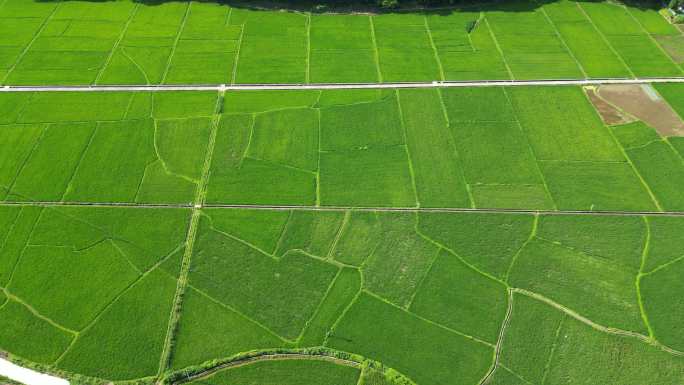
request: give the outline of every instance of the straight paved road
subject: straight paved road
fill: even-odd
[[[444,81],[422,82],[379,83],[291,84],[255,84],[233,85],[220,84],[212,85],[156,85],[88,86],[8,86],[0,87],[0,92],[104,92],[108,91],[131,92],[180,91],[229,91],[252,90],[315,90],[338,89],[428,88],[463,87],[523,86],[542,86],[624,84],[673,83],[684,83],[684,77],[674,77],[670,78],[645,78],[631,79],[623,78],[560,80],[512,80],[482,81]]]

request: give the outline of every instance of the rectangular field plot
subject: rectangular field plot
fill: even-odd
[[[118,2],[109,6],[106,12],[99,12],[97,3],[87,3],[74,2],[56,5],[54,12],[49,15],[27,47],[26,51],[17,61],[14,69],[5,82],[13,84],[92,84],[97,78],[100,71],[106,64],[110,55],[126,26],[126,22],[137,8],[133,2]]]
[[[424,16],[417,14],[387,14],[371,17],[376,46],[379,59],[382,81],[426,81],[444,79],[432,44],[427,22]]]
[[[165,2],[154,6],[140,5],[131,19],[123,37],[114,51],[108,64],[97,82],[99,84],[161,84],[166,74],[170,57],[189,5],[181,3]]]
[[[234,71],[234,67],[242,33],[242,26],[229,25],[232,9],[221,4],[191,3],[187,16],[182,27],[182,31],[174,49],[173,54],[164,81],[166,83],[201,83],[222,84],[231,83]]]
[[[684,359],[658,347],[681,347],[677,318],[683,311],[672,295],[680,290],[681,255],[673,254],[681,243],[678,218],[630,215],[540,215],[513,213],[405,213],[376,210],[341,210],[209,208],[197,209],[194,223],[190,209],[0,205],[0,349],[17,358],[76,374],[107,381],[148,380],[162,373],[178,375],[215,360],[225,362],[251,354],[298,353],[287,366],[269,358],[222,371],[206,380],[222,385],[248,381],[290,383],[281,369],[298,367],[297,380],[315,374],[317,383],[346,384],[368,375],[368,367],[361,365],[360,370],[305,363],[303,354],[323,354],[354,362],[374,361],[371,367],[387,371],[387,380],[404,376],[422,384],[475,383],[485,376],[494,363],[496,345],[502,346],[498,362],[518,375],[537,381],[545,376],[581,378],[584,372],[571,364],[589,354],[606,370],[620,377],[625,369],[640,376],[636,362],[643,359],[665,369],[652,372],[661,384],[675,385],[684,368]],[[178,283],[183,288],[180,306],[171,312]],[[270,377],[264,381],[251,368],[261,367]],[[168,348],[171,362],[163,361]]]
[[[486,19],[495,36],[502,51],[505,61],[508,65],[515,79],[541,79],[582,78],[583,74],[576,60],[545,15],[532,4],[518,1],[504,6],[502,10],[487,12]]]
[[[633,75],[622,60],[599,32],[576,2],[563,0],[543,5],[542,9],[558,31],[560,36],[564,41],[581,66],[588,78],[620,77],[629,77]]]
[[[605,127],[580,87],[460,87],[439,89],[387,89],[272,91],[230,91],[221,97],[213,92],[190,92],[4,93],[0,95],[0,142],[7,150],[0,154],[0,199],[8,201],[192,204],[200,195],[210,205],[272,205],[369,207],[482,208],[562,210],[682,210],[678,186],[681,181],[681,144],[673,138],[661,139],[655,134],[639,134],[637,126]]]
[[[647,32],[642,25],[625,7],[616,4],[606,3],[580,2],[579,5],[589,17],[598,30],[603,34],[608,42],[622,58],[636,76],[641,77],[672,76],[682,76],[682,71]]]
[[[379,72],[377,55],[371,28],[371,21],[368,16],[336,15],[312,15],[310,22],[310,37],[309,82],[314,83],[330,83],[349,82],[354,83],[378,81]]]
[[[1,206],[0,222],[12,224],[0,243],[0,255],[1,317],[0,348],[25,359],[83,375],[120,380],[153,376],[157,373],[163,341],[190,218],[190,211],[183,209],[150,209],[73,207]]]
[[[567,0],[542,4],[524,0],[494,5],[474,5],[436,10],[381,12],[372,15],[349,12],[322,13],[304,9],[261,9],[198,1],[149,3],[130,0],[99,2],[38,3],[28,0],[5,0],[0,6],[0,84],[25,85],[213,84],[406,82],[411,81],[590,78],[681,76],[684,62],[684,36],[653,8],[619,5],[606,2],[578,2]]]
[[[304,83],[306,78],[308,54],[307,47],[309,17],[303,14],[286,12],[271,13],[267,12],[236,9],[231,12],[230,25],[243,27],[242,33],[235,83]]]
[[[42,93],[27,99],[9,99],[10,103],[21,108],[22,114],[16,117],[8,124],[0,126],[0,143],[13,149],[0,154],[0,183],[1,199],[11,201],[88,202],[189,203],[194,200],[206,154],[211,124],[210,116],[201,116],[206,107],[194,105],[194,114],[186,111],[183,118],[174,118],[169,109],[175,109],[179,94],[107,93],[86,94],[70,93]],[[183,105],[192,108],[195,101],[210,106],[216,98],[215,93],[203,94],[186,94],[182,96]]]

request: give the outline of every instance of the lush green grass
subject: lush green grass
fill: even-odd
[[[335,211],[320,211],[320,212],[296,210],[290,213],[286,227],[281,234],[281,239],[276,250],[275,254],[281,257],[291,251],[302,251],[312,255],[324,258],[330,254],[330,250],[339,232],[343,222],[344,213]]]
[[[664,84],[654,84],[653,86],[658,92],[670,105],[678,114],[678,115],[684,119],[684,85],[679,84],[675,83],[666,83]]]
[[[626,151],[634,166],[647,184],[662,208],[669,211],[680,211],[684,210],[684,194],[682,194],[681,186],[684,185],[684,159],[669,145],[665,141],[659,140],[642,147],[627,149]]]
[[[405,145],[389,147],[330,152],[321,153],[320,200],[322,205],[367,207],[388,206],[416,206],[416,199]],[[355,186],[354,190],[348,187]]]
[[[674,384],[679,383],[684,366],[683,358],[672,355],[632,337],[604,333],[533,299],[516,294],[511,322],[502,349],[502,364],[526,380],[538,383],[544,379],[545,383],[597,383],[617,385],[633,382],[642,383]]]
[[[289,218],[292,214],[286,211],[262,210],[232,210],[208,209],[202,212],[206,214],[213,228],[223,232],[231,234],[241,239],[270,254],[275,254],[277,247]]]
[[[303,347],[314,346],[321,346],[328,335],[334,323],[347,306],[350,304],[361,288],[362,279],[359,271],[349,268],[343,268],[337,276],[326,297],[307,326],[298,344]]]
[[[477,268],[495,277],[502,279],[504,278],[514,256],[529,237],[532,231],[533,217],[528,215],[495,214],[473,213],[461,215],[452,215],[445,213],[419,213],[419,219],[418,228],[421,233],[452,251]]]
[[[506,288],[501,284],[487,277],[468,267],[453,254],[442,249],[417,291],[409,308],[412,312],[451,328],[492,343],[496,343],[500,327],[506,312]],[[454,289],[460,287],[464,290]]]
[[[230,306],[274,331],[284,338],[295,340],[303,330],[306,323],[311,318],[337,272],[337,268],[333,266],[312,258],[299,251],[288,253],[280,258],[265,254],[231,235],[221,233],[213,229],[207,220],[203,219],[193,258],[190,275],[190,283],[217,300]]]
[[[642,218],[635,216],[563,216],[545,215],[540,217],[536,235],[547,240],[560,243],[562,245],[625,267],[634,271],[638,270],[641,263],[641,257],[645,244],[647,231],[645,222]]]
[[[563,162],[548,161],[540,163],[550,192],[559,209],[564,210],[618,210],[653,211],[657,209],[649,194],[632,167],[628,163],[618,162]]]
[[[562,0],[556,2],[548,3],[543,6],[543,10],[556,28],[560,36],[571,51],[588,77],[598,78],[613,77],[630,77],[631,74],[621,59],[608,44],[592,24],[578,4],[573,1]]]
[[[302,83],[306,81],[307,63],[307,30],[308,16],[296,13],[284,12],[269,13],[256,10],[234,9],[229,21],[231,25],[241,25],[243,29],[235,82],[240,83]]]
[[[418,383],[426,385],[448,383],[455,378],[464,383],[474,383],[481,379],[491,364],[492,348],[422,320],[407,312],[384,302],[371,295],[364,293],[358,298],[333,331],[328,341],[328,346],[346,351],[352,351],[382,362],[386,365],[400,371]]]
[[[487,79],[509,79],[510,77],[503,59],[497,48],[492,34],[487,23],[482,22],[480,12],[461,10],[447,12],[443,11],[427,14],[426,17],[427,27],[430,33],[444,76],[445,80]],[[468,27],[477,21],[476,27],[468,32]]]
[[[506,61],[515,79],[540,79],[573,78],[583,77],[577,62],[558,36],[555,28],[546,18],[540,10],[523,10],[514,8],[526,4],[522,2],[511,2],[507,10],[507,5],[499,6],[500,10],[488,12],[486,18],[497,40]]]
[[[393,81],[475,80],[651,76],[679,76],[683,72],[658,45],[665,47],[680,36],[677,30],[653,9],[636,5],[624,7],[605,2],[581,3],[566,1],[542,4],[527,1],[420,12],[377,13],[373,15],[258,9],[201,2],[140,3],[130,0],[100,3],[34,4],[26,0],[7,0],[0,9],[0,84],[154,84],[307,83],[345,83]]]
[[[445,113],[441,105],[439,90],[403,90],[399,92],[403,122],[406,132],[408,150],[415,175],[418,200],[421,207],[467,207],[471,206],[463,174],[463,167],[456,151],[455,143],[460,143],[454,139],[449,131]],[[441,167],[434,167],[437,163]]]
[[[416,217],[413,213],[398,214],[378,213],[383,236],[371,256],[367,259],[362,268],[364,279],[364,288],[372,291],[399,306],[405,307],[409,306],[416,291],[426,275],[438,254],[438,247],[417,234],[414,229],[416,222]]]
[[[220,371],[207,377],[189,383],[193,385],[356,385],[360,373],[359,369],[353,367],[341,365],[326,361],[318,360],[273,360],[253,363]]]
[[[5,287],[10,280],[13,270],[16,265],[24,247],[27,243],[33,228],[40,216],[43,208],[37,207],[26,206],[20,208],[18,213],[14,210],[14,216],[7,212],[3,215],[13,216],[11,228],[9,227],[3,237],[2,247],[0,251],[0,286]]]
[[[36,362],[48,364],[53,363],[67,348],[73,339],[74,335],[52,325],[48,322],[32,314],[30,310],[20,303],[10,299],[0,307],[0,325],[2,332],[0,336],[0,348],[10,352],[22,358]]]
[[[648,252],[644,267],[644,271],[651,271],[660,266],[670,262],[683,255],[684,239],[684,234],[679,230],[684,223],[684,219],[677,217],[648,217],[648,222],[650,229],[650,237]]]
[[[645,146],[651,142],[661,139],[661,138],[655,130],[641,121],[634,121],[636,122],[611,127],[612,131],[619,142],[623,147],[628,150],[632,148]]]
[[[80,333],[75,342],[57,366],[72,372],[116,380],[130,379],[156,375],[158,369],[176,284],[176,280],[157,269],[139,281],[108,307],[91,327]]]
[[[179,322],[173,353],[172,367],[180,368],[218,358],[228,357],[234,354],[255,349],[265,349],[278,347],[283,345],[283,341],[255,322],[228,307],[206,296],[195,289],[190,287],[184,297],[182,316]]]
[[[395,81],[427,81],[443,79],[432,45],[424,15],[408,13],[406,14],[384,14],[371,16],[371,21],[374,34],[382,81],[390,82]]]
[[[675,293],[681,293],[684,287],[681,277],[684,272],[684,261],[680,260],[650,275],[644,276],[641,281],[641,291],[645,310],[649,317],[649,322],[653,329],[655,338],[670,347],[680,350],[684,349],[684,331],[680,321],[684,315],[684,304],[681,297]]]
[[[322,15],[312,15],[310,19],[310,67],[309,81],[313,83],[366,82],[375,82],[379,81],[377,62],[371,29],[371,22],[369,16],[359,15]]]
[[[550,241],[535,239],[524,247],[511,271],[510,282],[512,286],[526,289],[545,296],[604,326],[613,327],[639,332],[645,332],[646,328],[641,318],[635,285],[637,271],[601,257],[581,252]]]
[[[601,161],[625,161],[617,144],[582,91],[580,87],[513,87],[505,90],[509,94],[517,117],[527,137],[538,160]]]
[[[620,5],[601,2],[584,2],[579,4],[588,15],[596,27],[605,37],[608,42],[622,58],[636,76],[642,77],[665,76],[682,76],[682,70],[655,43],[639,21],[631,15],[627,8]]]
[[[373,252],[380,241],[381,235],[381,226],[376,212],[358,211],[353,211],[348,214],[348,218],[346,223],[343,227],[339,239],[332,253],[335,260],[348,264],[356,266],[360,266]]]
[[[232,10],[228,7],[218,4],[194,2],[189,4],[189,10],[164,79],[164,83],[203,83],[226,84],[232,81],[234,67],[240,45],[242,30],[240,25],[228,25]]]

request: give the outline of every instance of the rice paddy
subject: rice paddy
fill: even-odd
[[[0,353],[22,365],[69,379],[73,384],[314,385],[443,385],[680,384],[684,378],[683,292],[684,256],[684,139],[612,104],[624,120],[608,120],[596,100],[610,104],[598,90],[572,86],[494,86],[478,87],[192,91],[0,92],[0,342]],[[654,11],[606,3],[570,2],[494,4],[482,9],[344,15],[251,9],[208,2],[43,2],[0,0],[0,83],[16,85],[325,83],[682,76],[683,66],[662,43],[680,33]],[[658,83],[647,92],[676,118],[684,117],[684,86]]]

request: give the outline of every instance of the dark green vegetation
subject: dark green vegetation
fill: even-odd
[[[561,0],[542,4],[530,1],[485,2],[481,5],[443,10],[348,15],[272,10],[251,10],[238,4],[233,8],[221,2],[139,2],[131,0],[109,2],[7,0],[0,4],[0,84],[24,85],[53,84],[165,84],[320,83],[501,79],[538,79],[682,76],[684,56],[678,46],[684,42],[681,32],[651,7],[626,7],[611,3]]]
[[[562,378],[587,379],[601,378],[601,383],[617,385],[630,378],[657,379],[659,384],[677,384],[684,374],[680,296],[684,241],[679,230],[684,224],[680,217],[623,215],[553,215],[466,213],[397,213],[377,211],[330,211],[214,208],[200,210],[191,253],[184,253],[190,210],[161,208],[42,207],[21,205],[0,207],[1,270],[0,323],[10,333],[0,333],[0,347],[15,357],[99,379],[118,380],[155,377],[162,370],[182,370],[217,359],[228,360],[250,351],[325,347],[346,360],[334,362],[307,359],[306,350],[297,359],[260,359],[193,380],[198,384],[356,384],[360,376],[365,384],[400,384],[394,375],[350,366],[350,362],[379,362],[419,384],[477,384],[494,368],[489,384],[538,383],[562,384]],[[168,368],[159,358],[166,347],[164,340],[183,254],[190,268]],[[496,349],[501,350],[500,361],[494,361]]]
[[[0,93],[0,108],[11,112],[1,117],[0,143],[6,150],[0,153],[0,199],[12,202],[92,202],[146,204],[191,205],[201,191],[207,204],[372,207],[483,208],[562,210],[678,211],[684,208],[680,187],[684,182],[684,165],[680,138],[663,138],[640,122],[624,126],[605,127],[579,88],[572,87],[469,88],[373,90],[241,91],[228,93],[220,100],[215,93]]]

